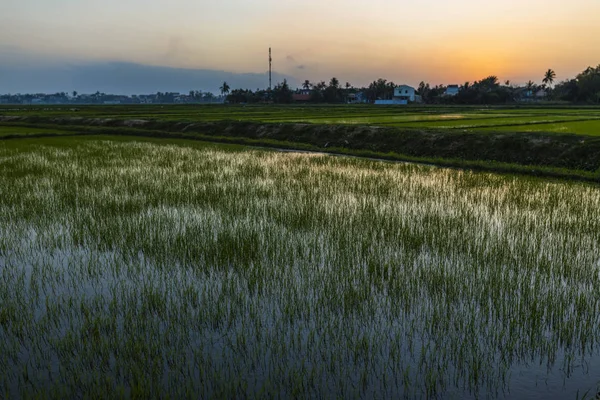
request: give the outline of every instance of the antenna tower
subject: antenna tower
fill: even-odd
[[[272,63],[271,48],[269,48],[269,91],[271,91],[272,85]]]

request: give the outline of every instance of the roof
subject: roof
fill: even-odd
[[[398,85],[397,88],[411,89],[414,90],[414,88],[408,85]]]
[[[311,96],[310,94],[293,94],[292,96],[292,100],[295,101],[309,101]]]

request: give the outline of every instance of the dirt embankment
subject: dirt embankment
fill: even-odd
[[[285,144],[301,144],[324,150],[331,149],[345,149],[350,151],[401,155],[416,159],[421,158],[432,160],[440,159],[506,163],[528,166],[548,167],[600,173],[600,137],[569,134],[508,132],[484,133],[441,130],[421,130],[371,126],[268,123],[236,121],[199,122],[83,118],[0,117],[0,123],[15,125],[54,127],[86,133],[101,133],[130,135],[187,137],[202,136],[202,138],[228,139],[232,142],[250,139],[257,144],[263,142],[268,145]]]

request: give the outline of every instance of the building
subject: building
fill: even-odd
[[[310,101],[311,99],[311,90],[309,89],[297,89],[292,95],[292,100],[295,102],[306,103]]]
[[[375,100],[375,104],[380,105],[406,105],[410,102],[416,102],[416,97],[415,90],[413,87],[406,85],[400,85],[394,88],[393,98],[390,100]]]
[[[393,100],[395,103],[393,104],[407,104],[410,102],[415,102],[415,88],[407,85],[398,85],[394,90]]]
[[[459,93],[460,87],[459,89],[459,85],[448,85],[444,94],[446,96],[455,96]]]
[[[367,101],[365,94],[362,92],[358,92],[354,93],[351,93],[347,95],[347,103],[350,104],[355,104],[366,103]]]

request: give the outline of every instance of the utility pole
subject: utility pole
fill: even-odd
[[[272,57],[271,48],[269,48],[269,91],[271,91],[272,85]]]

